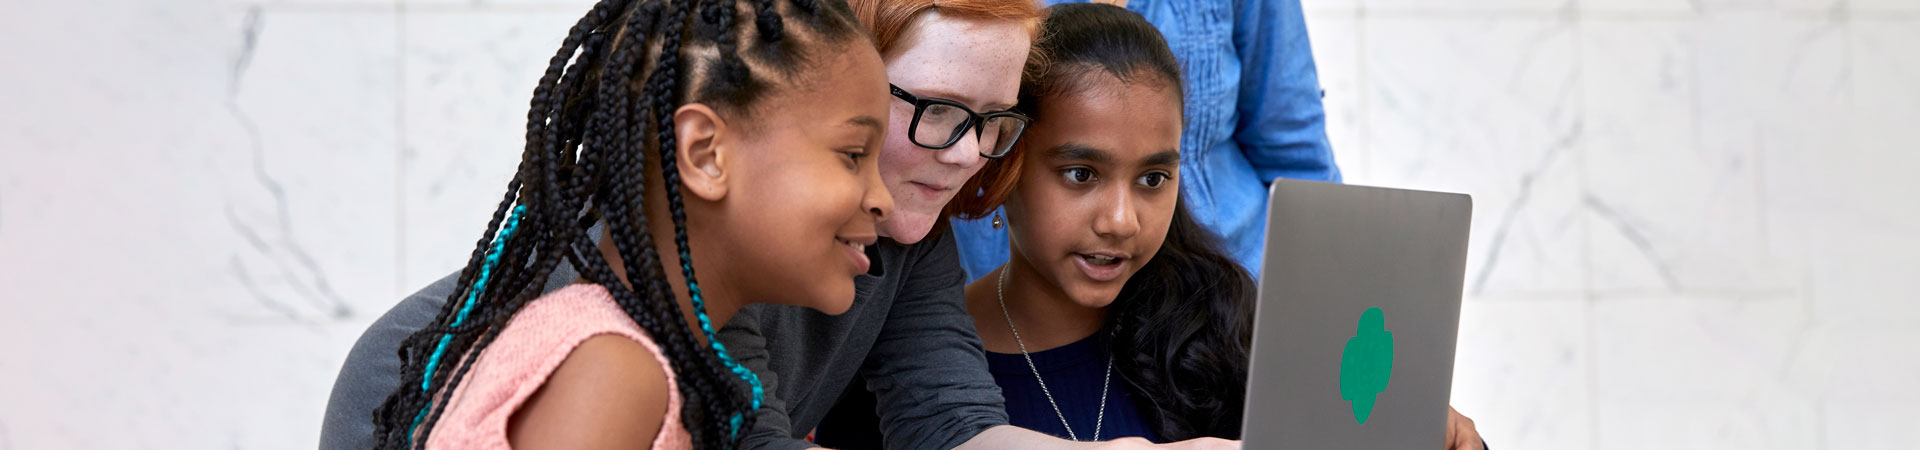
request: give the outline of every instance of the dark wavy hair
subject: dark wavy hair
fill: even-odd
[[[602,0],[571,28],[533,91],[522,160],[435,323],[409,336],[399,348],[404,381],[374,412],[378,448],[422,448],[455,388],[515,313],[540,296],[547,279],[563,259],[610,293],[623,311],[660,343],[685,401],[681,413],[696,449],[729,448],[736,443],[735,430],[750,428],[756,399],[745,385],[757,382],[755,375],[734,363],[706,328],[711,348],[697,342],[670,287],[645,214],[643,189],[649,176],[662,177],[680,263],[696,315],[706,320],[691,262],[676,164],[673,113],[682,103],[701,102],[732,118],[751,117],[753,105],[775,90],[807,79],[809,55],[851,44],[872,45],[846,5],[836,0]],[[594,222],[604,223],[633,286],[622,282],[587,231]]]
[[[1173,441],[1202,437],[1240,439],[1256,293],[1251,275],[1221,250],[1217,237],[1193,219],[1183,203],[1177,204],[1167,238],[1153,259],[1129,279],[1109,310],[1109,325],[1115,332],[1112,348],[1116,370],[1129,388],[1152,407],[1144,409],[1149,423],[1160,436]]]
[[[1154,257],[1128,280],[1109,309],[1109,328],[1115,332],[1111,350],[1116,357],[1113,364],[1126,386],[1142,400],[1149,425],[1165,440],[1183,440],[1199,437],[1240,438],[1255,292],[1251,275],[1223,252],[1217,237],[1193,219],[1183,200],[1177,201],[1166,239]],[[1051,7],[1034,50],[1047,52],[1052,62],[1022,82],[1020,105],[1033,115],[1050,98],[1082,94],[1095,87],[1100,72],[1126,83],[1165,83],[1185,103],[1178,62],[1160,33],[1142,17],[1117,6],[1094,4],[1064,4]]]

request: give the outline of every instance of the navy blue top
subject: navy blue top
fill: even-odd
[[[1031,354],[1034,365],[1042,376],[1067,421],[1081,440],[1110,440],[1125,437],[1141,437],[1156,443],[1165,441],[1148,426],[1145,417],[1117,373],[1108,384],[1106,410],[1097,439],[1093,435],[1100,409],[1101,388],[1109,360],[1111,335],[1103,330],[1088,338],[1063,346]],[[1010,425],[1037,431],[1065,439],[1068,434],[1022,355],[986,352],[989,370],[1004,395]]]

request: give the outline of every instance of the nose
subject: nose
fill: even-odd
[[[935,159],[941,163],[964,167],[975,167],[985,159],[980,154],[980,139],[974,128],[970,128],[963,132],[961,138],[953,145],[937,151]]]
[[[889,217],[894,209],[894,202],[877,169],[878,164],[867,164],[862,167],[862,178],[864,185],[865,193],[861,200],[861,206],[877,222],[883,222]]]
[[[1093,224],[1093,231],[1102,236],[1123,239],[1132,237],[1140,230],[1137,209],[1133,203],[1134,197],[1127,186],[1116,186],[1109,184],[1103,188],[1109,192],[1095,199],[1100,203],[1097,207],[1099,211]]]

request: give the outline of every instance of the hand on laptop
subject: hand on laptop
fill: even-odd
[[[1447,424],[1446,450],[1482,450],[1486,446],[1478,434],[1473,421],[1450,406]]]
[[[1237,450],[1241,448],[1241,442],[1214,438],[1200,438],[1157,445],[1139,437],[1129,437],[1101,443],[1100,449],[1106,450],[1113,449],[1142,449],[1205,450]]]
[[[1227,440],[1215,438],[1197,438],[1184,441],[1163,444],[1158,448],[1165,449],[1194,450],[1237,450],[1241,448],[1241,442],[1236,440]]]

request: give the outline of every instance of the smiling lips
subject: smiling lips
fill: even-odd
[[[865,248],[877,241],[876,237],[869,236],[854,238],[836,238],[836,242],[841,245],[850,261],[854,264],[855,274],[867,273],[871,265],[871,260],[865,253]]]
[[[955,188],[949,187],[939,186],[915,181],[917,182],[909,182],[909,183],[922,190],[930,197],[937,197],[942,194]]]

